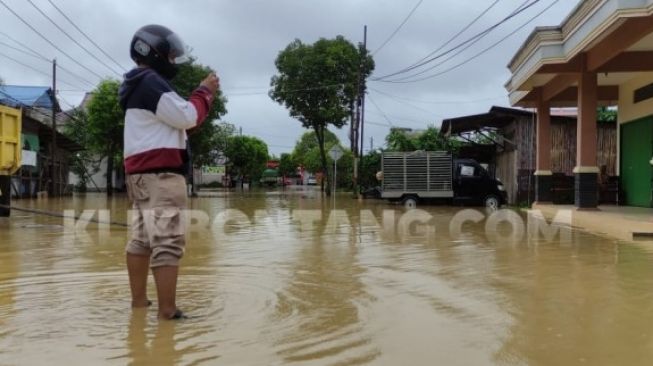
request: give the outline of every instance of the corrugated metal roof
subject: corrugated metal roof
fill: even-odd
[[[28,86],[6,85],[0,85],[0,103],[14,107],[19,106],[37,107],[52,109],[52,102],[49,91],[50,91],[50,87],[44,86]]]

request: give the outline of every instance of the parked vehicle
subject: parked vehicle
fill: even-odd
[[[309,176],[307,179],[306,184],[309,185],[317,185],[317,180],[315,176]]]
[[[397,202],[401,202],[408,207],[414,207],[421,201],[444,201],[450,203],[462,203],[474,205],[482,205],[496,209],[507,202],[507,196],[503,185],[499,180],[492,178],[482,166],[473,159],[454,159],[450,153],[439,151],[417,151],[415,152],[385,152],[382,157],[382,198]]]
[[[379,185],[374,187],[368,188],[362,191],[361,193],[363,198],[367,199],[370,198],[381,198],[382,196],[382,189]]]

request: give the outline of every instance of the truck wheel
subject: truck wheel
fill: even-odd
[[[494,195],[490,195],[486,197],[484,201],[485,207],[496,210],[497,209],[499,209],[500,205],[500,201],[498,197]]]
[[[412,209],[417,207],[418,199],[417,197],[413,196],[407,196],[402,199],[402,204],[403,204],[405,208]]]

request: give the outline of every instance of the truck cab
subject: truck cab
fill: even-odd
[[[485,168],[473,159],[454,159],[453,170],[453,184],[454,196],[453,201],[459,203],[465,203],[475,205],[481,205],[493,208],[497,208],[506,203],[507,199],[507,195],[503,185],[499,180],[492,178]]]

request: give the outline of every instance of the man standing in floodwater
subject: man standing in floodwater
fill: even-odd
[[[138,30],[131,41],[130,53],[137,66],[126,74],[119,92],[121,106],[125,112],[124,145],[124,160],[128,193],[133,206],[132,236],[126,247],[126,259],[132,298],[132,307],[145,307],[150,305],[146,291],[148,271],[152,269],[157,289],[159,319],[178,319],[186,316],[176,307],[176,290],[179,260],[183,256],[185,243],[185,229],[182,215],[187,203],[186,181],[184,176],[188,162],[186,130],[198,127],[207,116],[219,85],[219,80],[215,74],[208,75],[186,102],[173,89],[169,81],[175,76],[179,64],[186,61],[186,47],[178,36],[167,28],[159,25],[147,25]]]

